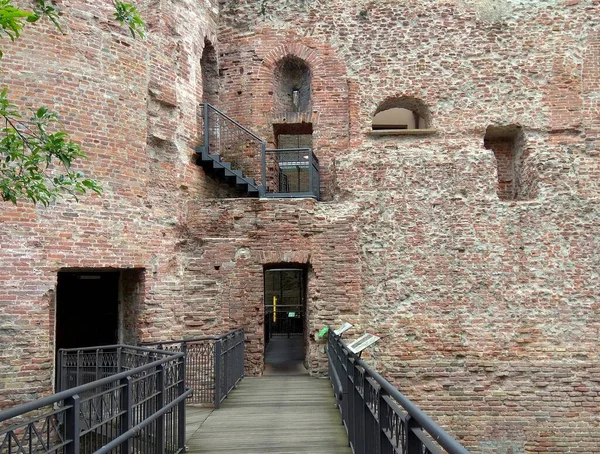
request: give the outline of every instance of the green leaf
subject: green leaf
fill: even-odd
[[[121,25],[127,25],[132,36],[135,38],[137,34],[140,38],[144,38],[144,34],[145,24],[139,15],[136,7],[132,4],[113,0],[113,4],[115,8],[115,19],[120,22]]]

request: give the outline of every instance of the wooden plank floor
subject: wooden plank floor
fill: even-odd
[[[347,437],[338,409],[334,405],[334,399],[329,380],[300,376],[274,376],[258,378],[244,378],[237,389],[225,400],[219,410],[212,410],[206,418],[206,411],[198,412],[193,416],[202,425],[192,433],[188,430],[187,437],[188,452],[193,454],[208,453],[261,453],[292,454],[303,453],[326,454],[351,454]],[[192,416],[188,409],[188,419]]]

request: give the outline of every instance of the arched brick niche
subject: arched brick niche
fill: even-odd
[[[274,71],[273,92],[274,99],[273,106],[273,112],[275,116],[283,116],[301,113],[310,112],[311,108],[311,98],[312,94],[311,89],[312,74],[310,69],[304,60],[294,56],[289,55],[280,60]]]
[[[378,105],[372,117],[371,132],[374,135],[427,134],[435,132],[431,125],[432,121],[432,117],[429,109],[426,103],[419,99],[411,96],[397,96],[387,98]]]

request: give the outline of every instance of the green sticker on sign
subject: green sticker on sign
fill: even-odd
[[[289,318],[295,318],[296,314],[295,312],[289,312],[288,315]]]

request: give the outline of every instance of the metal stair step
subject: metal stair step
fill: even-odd
[[[208,153],[204,146],[199,146],[194,149],[198,155],[196,159],[196,163],[204,168],[206,172],[212,174],[216,177],[223,180],[238,191],[245,193],[249,196],[254,197],[258,196],[260,192],[258,186],[253,178],[245,177],[242,171],[237,169],[233,168],[231,162],[223,161],[221,155]]]

